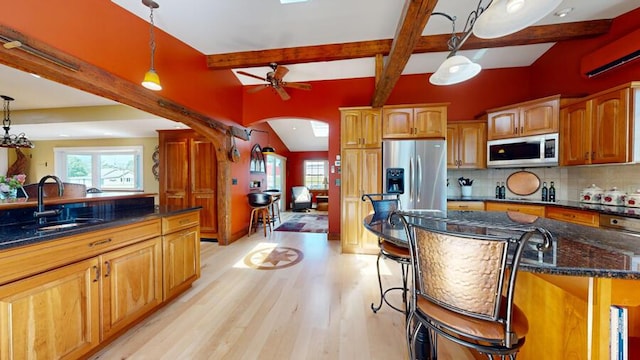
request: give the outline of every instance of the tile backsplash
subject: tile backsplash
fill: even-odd
[[[462,177],[474,179],[472,192],[472,196],[495,197],[495,190],[496,182],[505,182],[512,173],[522,170],[530,171],[538,176],[541,182],[546,182],[548,187],[553,180],[556,188],[556,200],[578,201],[581,190],[593,184],[605,189],[615,187],[624,192],[634,192],[640,188],[640,164],[622,164],[620,165],[578,166],[566,167],[533,168],[515,169],[494,169],[460,170],[449,169],[447,175],[449,182],[447,192],[448,196],[456,197],[461,195],[461,190],[456,179]],[[539,188],[534,194],[527,196],[515,195],[507,189],[506,198],[521,198],[535,200],[541,200],[541,192]]]

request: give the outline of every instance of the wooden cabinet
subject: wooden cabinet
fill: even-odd
[[[460,122],[449,122],[447,125],[447,168],[486,168],[486,121],[462,121]]]
[[[380,109],[364,108],[341,108],[341,140],[342,148],[381,148],[381,140]]]
[[[159,182],[160,196],[160,204],[170,208],[201,207],[200,218],[200,228],[201,236],[205,238],[217,238],[218,234],[217,205],[217,161],[215,147],[212,142],[191,130],[164,130],[159,132],[160,156],[160,178]]]
[[[595,227],[599,227],[599,213],[593,211],[574,209],[565,208],[553,206],[546,206],[546,217],[552,219],[564,221],[588,226]]]
[[[188,288],[194,281],[200,277],[200,240],[198,224],[198,213],[187,213],[163,218],[162,224],[163,262],[164,266],[163,277],[163,300],[171,299]]]
[[[485,203],[482,201],[447,201],[447,209],[457,211],[485,211]]]
[[[98,257],[82,261],[4,285],[0,287],[0,359],[71,359],[80,358],[98,345],[100,341],[99,327],[100,323],[100,278]]]
[[[519,212],[536,216],[543,217],[545,216],[545,206],[541,205],[521,204],[516,203],[500,202],[486,202],[485,205],[486,211]]]
[[[377,238],[363,227],[363,219],[372,211],[371,205],[360,198],[366,193],[381,193],[381,149],[358,150],[354,149],[344,149],[341,158],[342,163],[341,202],[342,209],[341,228],[342,251],[346,253],[378,253]]]
[[[424,104],[426,105],[414,106],[403,105],[399,106],[384,106],[382,112],[382,137],[387,139],[426,138],[445,138],[446,134],[447,118],[447,106],[444,104]]]
[[[635,87],[627,85],[593,95],[578,102],[563,107],[561,111],[560,146],[560,165],[574,165],[620,163],[630,162],[637,158],[637,149],[633,148],[634,139],[638,138],[638,130],[634,125],[634,114],[630,111],[638,102],[639,98],[638,91]]]
[[[543,134],[559,132],[559,116],[560,96],[552,96],[544,98],[517,104],[488,111],[488,129],[487,138],[491,140]]]
[[[107,339],[159,305],[162,301],[162,253],[160,236],[155,238],[120,249],[104,254],[100,256],[102,283],[102,339]]]

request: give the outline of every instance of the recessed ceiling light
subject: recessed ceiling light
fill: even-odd
[[[280,0],[280,3],[283,4],[288,4],[295,3],[306,2],[310,0]]]
[[[575,9],[571,8],[573,7],[569,8],[565,8],[558,11],[553,14],[556,16],[561,17],[561,18],[566,16]]]

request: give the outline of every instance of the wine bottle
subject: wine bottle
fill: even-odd
[[[506,189],[504,183],[505,182],[502,182],[500,188],[500,197],[501,199],[505,199],[506,197]]]
[[[546,182],[543,182],[542,192],[542,196],[541,197],[542,201],[548,201],[548,190]]]
[[[496,183],[495,192],[495,197],[496,199],[500,199],[501,197],[501,191],[500,182],[498,182]]]
[[[551,180],[548,195],[548,200],[551,202],[555,202],[556,200],[556,190],[554,186],[554,182],[552,181]]]

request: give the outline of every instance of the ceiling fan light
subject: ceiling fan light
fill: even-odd
[[[143,82],[140,84],[146,88],[151,90],[156,91],[162,90],[162,88],[158,74],[152,69],[150,69],[150,70],[146,72]]]
[[[455,55],[448,58],[443,62],[435,73],[433,73],[429,79],[430,83],[434,85],[453,85],[470,79],[477,75],[481,71],[481,67],[479,64],[471,62],[469,59],[461,55]]]
[[[479,16],[474,25],[472,31],[476,37],[486,39],[496,38],[508,35],[519,31],[536,23],[550,13],[559,6],[562,0],[494,0],[486,10]]]

